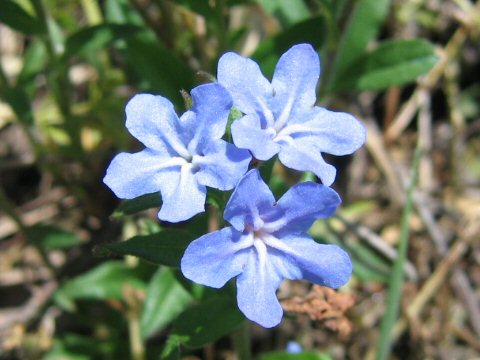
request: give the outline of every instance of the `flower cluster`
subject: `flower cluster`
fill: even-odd
[[[283,279],[303,279],[336,289],[348,281],[353,267],[348,256],[339,246],[318,244],[306,233],[315,220],[332,216],[342,200],[330,186],[336,177],[336,169],[324,161],[322,153],[337,155],[351,154],[364,143],[366,134],[364,126],[350,114],[330,111],[315,105],[317,84],[320,74],[319,56],[309,44],[292,46],[280,59],[271,82],[266,79],[254,61],[234,53],[226,53],[220,58],[218,66],[218,82],[199,86],[191,91],[193,107],[178,118],[170,101],[162,97],[145,94],[135,96],[126,107],[126,125],[131,134],[145,145],[145,149],[136,153],[120,153],[112,161],[103,180],[119,198],[131,199],[144,194],[160,192],[163,203],[158,215],[159,219],[174,222],[186,220],[203,211],[208,187],[224,190],[234,190],[224,210],[224,219],[232,225],[200,237],[189,245],[181,261],[181,269],[186,278],[217,289],[236,276],[238,306],[247,318],[265,327],[273,327],[281,321],[283,312],[275,293]],[[277,155],[280,162],[291,169],[313,172],[323,183],[305,182],[292,186],[277,202],[257,169],[249,170],[251,159],[267,160]],[[233,145],[223,139],[232,106],[242,112],[242,117],[234,121],[231,127]]]

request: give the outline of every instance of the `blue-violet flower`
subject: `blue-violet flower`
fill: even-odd
[[[316,87],[320,74],[320,62],[317,54],[310,44],[300,44],[294,46],[281,56],[275,70],[271,84],[263,75],[259,67],[254,61],[232,52],[224,54],[219,60],[217,77],[219,82],[229,90],[234,101],[234,106],[244,113],[243,117],[233,122],[232,127],[233,141],[237,147],[250,150],[255,158],[266,161],[277,154],[284,165],[295,170],[310,171],[317,175],[325,185],[330,186],[334,181],[336,174],[335,168],[324,161],[321,153],[340,155],[351,154],[365,142],[366,132],[364,126],[354,117],[345,113],[330,111],[316,105]]]
[[[192,242],[187,248],[181,262],[181,270],[187,278],[197,283],[216,288],[222,287],[229,279],[236,277],[238,306],[247,318],[265,327],[273,327],[281,321],[283,312],[275,293],[283,279],[305,279],[320,285],[336,288],[347,282],[353,268],[346,252],[336,245],[325,245],[315,242],[306,232],[315,220],[332,215],[341,201],[337,193],[329,187],[313,182],[304,182],[291,187],[277,203],[271,191],[261,178],[257,169],[248,172],[239,182],[226,206],[224,217],[232,226],[205,235]]]
[[[103,180],[119,198],[131,199],[147,193],[161,192],[163,203],[158,215],[161,220],[176,222],[186,220],[203,211],[206,195],[206,186],[224,190],[231,190],[247,170],[251,157],[247,150],[241,150],[221,139],[224,134],[232,102],[229,94],[220,84],[206,84],[194,88],[191,92],[193,107],[179,118],[175,112],[173,105],[166,98],[149,94],[139,94],[132,98],[126,106],[126,126],[131,134],[143,143],[147,148],[137,153],[120,153],[112,161]]]

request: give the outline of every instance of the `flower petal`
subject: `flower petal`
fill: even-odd
[[[181,260],[181,269],[184,276],[196,283],[216,288],[222,287],[227,281],[241,273],[247,261],[248,250],[243,248],[248,240],[242,234],[231,227],[226,228],[207,234],[193,241],[187,248]]]
[[[271,191],[262,179],[258,170],[255,169],[248,172],[238,183],[226,206],[224,213],[224,219],[231,223],[237,230],[242,231],[248,226],[257,229],[263,226],[263,221],[260,217],[260,214],[266,213],[272,210],[275,199]]]
[[[324,185],[329,186],[334,182],[336,174],[336,170],[334,166],[328,164],[324,161],[322,156],[313,143],[300,139],[296,141],[290,138],[289,141],[281,142],[281,148],[279,154],[279,159],[281,163],[290,168],[301,171],[308,171],[312,172],[319,177]]]
[[[186,142],[181,135],[181,124],[171,102],[164,97],[147,94],[140,94],[133,97],[128,103],[126,107],[126,126],[131,134],[143,143],[146,147],[162,151],[167,151],[172,155],[179,155],[186,158],[189,154],[185,146]]]
[[[220,139],[224,135],[231,107],[232,107],[232,100],[229,93],[224,87],[217,83],[211,83],[196,87],[191,92],[193,103],[191,110],[196,115],[195,122],[191,123],[194,125],[193,138],[188,147],[191,153],[199,153],[195,151],[201,143]]]
[[[273,267],[265,245],[261,241],[256,243],[255,249],[251,249],[244,271],[237,279],[237,299],[239,308],[245,315],[249,319],[267,328],[273,327],[279,324],[283,315],[283,311],[276,296],[276,291],[279,286],[282,279]]]
[[[279,231],[289,233],[304,232],[308,230],[316,219],[329,217],[334,214],[341,201],[339,195],[332,189],[326,186],[312,182],[302,182],[289,189],[279,200],[275,206],[275,216],[270,219],[264,219],[266,223],[263,228],[270,233],[275,233]]]
[[[171,171],[168,180],[162,182],[160,191],[162,195],[163,205],[158,214],[159,219],[170,222],[177,222],[186,220],[205,210],[206,187],[198,183],[194,173],[192,164],[188,163],[181,167],[180,171]]]
[[[366,139],[366,131],[365,127],[361,122],[351,115],[346,113],[330,111],[321,107],[316,107],[307,114],[302,114],[301,119],[305,119],[303,123],[289,125],[280,131],[278,136],[286,135],[302,141],[306,139],[312,142],[319,151],[335,155],[344,155],[351,154],[364,144]]]
[[[217,76],[218,82],[226,88],[230,92],[234,102],[234,106],[246,114],[253,114],[257,113],[263,125],[269,124],[273,125],[273,115],[268,106],[268,101],[273,97],[273,88],[269,81],[264,77],[257,63],[250,59],[244,57],[232,52],[224,54],[219,60]]]
[[[281,147],[272,140],[272,132],[268,129],[262,129],[260,119],[255,115],[245,115],[245,116],[233,122],[231,128],[233,141],[238,148],[250,150],[255,158],[261,160],[267,160],[276,155]]]
[[[196,174],[196,178],[200,184],[225,191],[234,188],[240,179],[247,171],[251,158],[250,153],[246,150],[239,149],[233,145],[222,140],[210,142],[202,149],[204,156],[194,156],[193,160],[193,164],[201,168]]]
[[[316,101],[316,86],[318,82],[320,74],[320,67],[319,58],[315,50],[308,44],[299,44],[290,48],[287,52],[282,55],[277,64],[272,81],[272,85],[275,90],[275,95],[272,101],[272,106],[275,110],[276,123],[275,126],[278,129],[284,126],[289,120],[291,116],[295,117],[295,112],[300,108],[312,108]]]
[[[271,247],[283,253],[283,259],[278,256],[274,265],[283,277],[294,280],[300,279],[304,279],[317,284],[333,288],[337,288],[343,286],[350,278],[352,271],[352,265],[348,254],[338,246],[320,244],[316,242],[305,234],[286,236],[280,239],[271,237],[265,241],[268,247]]]
[[[132,199],[145,194],[160,191],[162,183],[168,180],[168,172],[174,170],[179,171],[181,165],[185,163],[184,158],[170,158],[167,154],[149,149],[144,150],[133,154],[127,153],[121,153],[115,156],[107,169],[103,182],[114,192],[117,197],[125,199]]]

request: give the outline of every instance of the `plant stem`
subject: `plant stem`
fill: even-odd
[[[95,0],[81,0],[81,4],[84,12],[87,18],[89,25],[96,25],[102,23],[103,19],[100,7],[97,1]]]
[[[128,324],[129,339],[130,347],[131,359],[136,360],[143,360],[146,358],[145,353],[145,348],[141,334],[140,321],[141,307],[142,309],[141,301],[136,297],[134,291],[125,292],[125,301],[127,305],[126,317]],[[124,224],[122,237],[124,241],[138,234],[135,223],[131,220],[127,220]],[[125,255],[124,260],[127,266],[134,268],[138,266],[138,259],[129,255]]]
[[[137,314],[132,314],[132,316],[129,316],[128,321],[129,337],[131,353],[131,358],[134,360],[145,360],[145,350],[142,338],[141,339],[140,322]]]
[[[412,176],[406,194],[406,200],[402,215],[400,229],[400,236],[398,250],[398,255],[395,261],[389,283],[390,287],[388,292],[387,305],[381,324],[379,340],[377,344],[377,349],[376,360],[385,360],[390,352],[392,341],[392,331],[399,312],[401,296],[401,289],[403,281],[403,268],[406,260],[409,238],[409,221],[413,206],[413,196],[418,177],[420,156],[421,154],[420,141],[417,141],[412,167]]]
[[[235,351],[239,360],[252,360],[251,351],[250,329],[250,325],[248,321],[244,321],[240,327],[233,333],[232,332],[231,337]]]

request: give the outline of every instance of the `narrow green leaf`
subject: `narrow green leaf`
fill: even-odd
[[[215,296],[203,302],[188,309],[180,315],[174,323],[174,327],[172,331],[172,336],[177,339],[181,339],[183,344],[189,347],[197,348],[214,341],[227,334],[240,325],[245,319],[243,315],[239,310],[235,301],[229,297],[225,296]]]
[[[161,356],[161,360],[180,360],[181,358],[181,347],[184,342],[188,340],[188,337],[178,337],[174,335],[170,335],[162,351]]]
[[[362,90],[381,90],[396,85],[401,85],[413,81],[420,76],[428,72],[436,63],[438,59],[435,55],[433,45],[427,41],[418,39],[414,40],[396,40],[386,41],[381,44],[376,49],[360,58],[351,69],[344,74],[342,78],[337,84],[337,88],[342,88]]]
[[[27,12],[19,5],[15,2],[10,0],[1,0],[0,23],[3,23],[13,29],[28,35],[38,35],[43,33],[43,29],[41,25],[38,20]]]
[[[29,239],[45,250],[59,249],[72,247],[78,245],[82,243],[81,239],[73,233],[59,228],[55,226],[49,225],[35,225],[35,226],[28,228]]]
[[[143,29],[137,26],[126,24],[101,24],[86,28],[83,28],[66,39],[65,50],[63,57],[65,61],[74,56],[79,56],[98,51],[115,41],[121,39],[125,39],[134,35]]]
[[[183,230],[175,229],[167,229],[155,234],[142,236],[136,236],[128,240],[117,243],[99,245],[99,249],[105,249],[119,255],[130,255],[138,257],[153,263],[175,267],[179,267],[180,261],[186,248],[195,237],[190,233]]]
[[[176,0],[175,3],[176,5],[180,5],[190,10],[203,16],[207,19],[213,18],[215,15],[215,9],[212,5],[211,7],[212,2],[207,1],[189,0]]]
[[[142,269],[138,268],[130,268],[124,262],[118,261],[111,261],[103,263],[89,271],[68,281],[57,291],[61,293],[61,297],[72,299],[92,299],[96,300],[111,299],[115,299],[119,300],[123,298],[122,292],[125,285],[131,286],[140,289],[144,289],[146,285],[143,280],[144,276]]]
[[[332,76],[330,79],[332,87],[335,88],[335,84],[339,78],[343,78],[343,74],[350,69],[353,65],[364,53],[370,41],[375,38],[388,13],[390,4],[390,0],[359,0],[355,2],[354,8],[349,17],[347,25],[343,32],[335,57],[334,67],[332,72]]]
[[[63,53],[65,49],[65,36],[64,31],[56,20],[51,17],[47,18],[47,24],[49,35],[50,42],[55,53],[55,54],[59,55]]]
[[[111,216],[115,218],[135,214],[142,211],[157,207],[160,208],[162,203],[160,193],[152,193],[150,194],[143,195],[134,199],[122,201],[122,202],[114,212]]]
[[[402,214],[400,226],[400,235],[398,249],[398,255],[395,261],[390,278],[386,309],[381,321],[380,334],[377,344],[377,349],[376,360],[387,360],[392,344],[392,331],[398,316],[402,294],[403,273],[404,265],[406,260],[409,241],[409,223],[411,214],[413,210],[413,200],[414,192],[417,182],[419,171],[419,165],[421,152],[420,139],[417,142],[412,165],[412,174],[406,195],[406,200]]]
[[[356,277],[363,283],[371,282],[375,282],[384,284],[388,284],[388,276],[385,272],[380,272],[362,261],[352,257],[351,258],[353,266],[353,272]],[[347,249],[347,252],[351,253]]]
[[[31,43],[26,50],[24,57],[24,61],[23,66],[17,80],[17,84],[21,84],[24,86],[28,86],[35,85],[34,80],[36,76],[44,69],[47,63],[48,54],[45,46],[44,42],[36,40]]]
[[[178,316],[193,300],[190,295],[177,280],[171,269],[165,268],[160,268],[152,278],[147,289],[146,297],[140,323],[142,336],[147,338],[156,332],[160,330]]]

